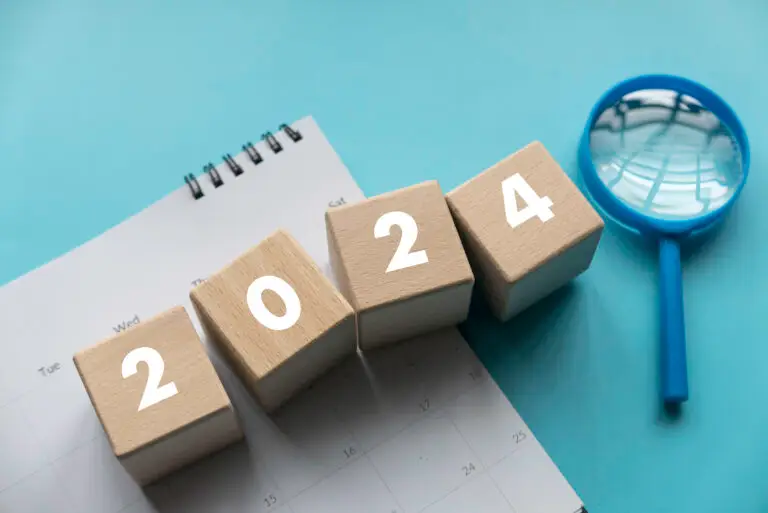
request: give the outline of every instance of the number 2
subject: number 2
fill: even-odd
[[[124,379],[132,376],[138,372],[138,362],[145,362],[148,367],[148,375],[147,382],[138,409],[140,411],[148,407],[158,403],[177,394],[178,391],[174,381],[159,387],[164,371],[164,362],[162,356],[154,349],[147,347],[141,347],[133,350],[126,355],[122,363],[122,376]]]
[[[418,235],[418,228],[416,223],[412,216],[404,212],[398,211],[393,211],[384,214],[378,219],[374,227],[374,235],[377,239],[389,236],[392,226],[397,225],[401,228],[401,238],[397,248],[385,272],[389,272],[428,263],[428,259],[425,249],[411,253],[410,251],[415,243]]]
[[[549,221],[555,216],[550,209],[553,204],[548,196],[540,197],[536,193],[520,174],[517,173],[503,180],[501,185],[505,211],[507,222],[513,229],[536,216],[543,222]],[[518,208],[516,194],[520,196],[526,203],[526,207],[520,210]]]

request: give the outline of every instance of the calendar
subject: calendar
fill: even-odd
[[[350,356],[276,411],[266,415],[207,341],[188,298],[191,287],[280,227],[295,237],[333,283],[323,217],[328,208],[364,199],[362,192],[313,119],[309,117],[267,133],[259,143],[247,143],[199,176],[187,175],[185,185],[101,235],[0,289],[0,339],[5,349],[0,370],[0,513],[193,513],[230,512],[275,513],[585,513],[582,502],[456,328],[444,329],[372,352]],[[244,439],[143,488],[134,483],[116,459],[72,362],[72,354],[178,304],[188,310],[246,433]]]

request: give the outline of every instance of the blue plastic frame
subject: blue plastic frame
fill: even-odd
[[[604,210],[606,214],[627,227],[635,229],[646,235],[664,235],[672,237],[681,237],[707,228],[724,215],[732,206],[739,196],[747,180],[750,161],[750,149],[745,129],[736,114],[722,98],[705,86],[688,79],[672,75],[652,74],[627,79],[615,85],[604,94],[595,105],[590,113],[580,141],[578,160],[585,186],[595,202]],[[644,215],[629,207],[614,195],[599,177],[592,161],[590,146],[590,132],[598,118],[605,109],[615,103],[625,95],[643,89],[664,89],[677,91],[695,98],[705,106],[727,126],[732,132],[741,152],[743,179],[728,202],[720,208],[704,215],[689,219],[677,220],[666,220]]]

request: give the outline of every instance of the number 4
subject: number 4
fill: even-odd
[[[548,196],[540,197],[536,193],[520,174],[516,173],[503,181],[501,185],[505,211],[507,222],[513,229],[534,217],[538,217],[543,223],[555,217],[550,208],[553,204]],[[518,195],[525,201],[526,205],[521,211],[518,207],[516,195]]]

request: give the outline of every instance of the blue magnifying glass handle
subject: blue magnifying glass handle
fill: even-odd
[[[660,272],[661,344],[661,378],[663,399],[665,403],[678,403],[685,402],[688,398],[686,351],[681,262],[679,241],[665,237],[660,240],[659,256]]]

